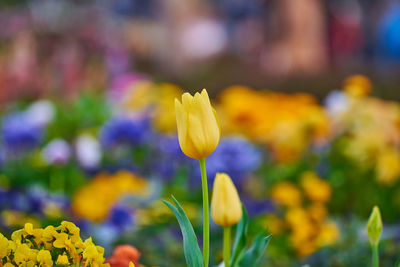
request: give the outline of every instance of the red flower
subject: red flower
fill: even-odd
[[[112,256],[108,258],[106,262],[110,263],[111,267],[128,267],[130,262],[132,261],[135,265],[135,267],[139,267],[141,266],[137,263],[140,257],[140,253],[134,246],[128,245],[119,245],[114,249],[113,254]]]

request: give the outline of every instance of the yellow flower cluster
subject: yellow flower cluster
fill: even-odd
[[[141,197],[147,197],[150,193],[150,185],[146,180],[128,171],[120,171],[112,175],[104,174],[100,174],[94,178],[86,185],[80,188],[73,197],[71,206],[74,213],[82,217],[95,222],[103,221],[106,218],[114,204],[123,197],[129,195],[133,195]]]
[[[289,231],[291,244],[296,249],[297,253],[300,257],[307,256],[323,246],[334,244],[339,239],[339,228],[334,222],[327,219],[327,212],[326,203],[330,200],[332,190],[330,184],[322,179],[312,172],[304,172],[300,178],[300,189],[295,184],[288,182],[282,182],[275,185],[271,190],[271,196],[274,201],[287,209],[284,218],[279,218],[274,215],[267,216],[267,224],[273,233],[278,234],[284,231]]]
[[[308,94],[299,93],[290,95],[281,93],[261,91],[256,91],[250,88],[242,86],[232,86],[223,91],[219,98],[218,112],[224,125],[221,128],[228,131],[228,133],[241,133],[252,139],[266,144],[270,147],[275,159],[279,161],[288,161],[297,159],[305,149],[309,146],[310,142],[324,140],[329,132],[329,120],[323,108],[319,105],[314,97]]]
[[[111,266],[107,263],[105,263],[104,252],[103,248],[94,244],[91,238],[82,241],[80,234],[80,229],[70,222],[63,221],[59,227],[49,226],[43,229],[39,228],[35,229],[31,223],[26,223],[23,229],[18,230],[12,233],[10,241],[0,233],[0,266],[9,267],[17,266],[26,267],[51,267],[56,265],[65,266],[87,266],[94,267]]]
[[[344,155],[351,159],[363,169],[374,168],[377,176],[378,182],[388,185],[393,184],[400,176],[400,155],[397,148],[400,146],[400,105],[396,103],[382,100],[367,96],[366,94],[370,89],[370,85],[362,83],[358,81],[357,87],[367,87],[366,92],[361,93],[361,88],[357,89],[357,93],[353,92],[355,86],[353,85],[351,90],[344,88],[349,98],[349,106],[345,111],[334,118],[333,125],[336,135],[344,133],[341,143]]]

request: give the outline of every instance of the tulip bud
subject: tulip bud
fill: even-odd
[[[373,245],[377,245],[379,241],[383,226],[382,225],[382,221],[380,211],[378,207],[374,205],[374,207],[368,221],[367,226],[367,231],[370,242]]]
[[[175,109],[179,142],[183,153],[192,158],[199,159],[204,159],[214,151],[218,144],[220,137],[220,130],[215,110],[211,106],[207,92],[204,88],[201,93],[196,93],[193,97],[188,93],[184,93],[182,96],[182,104],[179,100],[175,99]]]
[[[212,198],[211,209],[211,215],[215,223],[224,227],[233,225],[239,222],[242,217],[242,207],[240,199],[237,191],[232,181],[228,175],[224,173],[217,173],[215,178]]]

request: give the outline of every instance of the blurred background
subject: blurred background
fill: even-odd
[[[93,1],[58,1],[44,0],[22,1],[3,0],[0,4],[1,9],[0,50],[1,55],[0,66],[1,101],[7,101],[18,96],[35,97],[51,94],[73,96],[84,90],[105,90],[116,77],[128,73],[139,73],[149,75],[157,80],[174,82],[185,88],[209,88],[213,93],[228,85],[240,83],[260,88],[290,91],[300,90],[314,93],[319,97],[325,96],[330,89],[339,87],[344,77],[350,73],[367,73],[379,87],[374,93],[385,98],[400,99],[396,85],[399,79],[400,44],[399,35],[400,7],[398,1],[319,0],[291,1],[258,0],[178,1],[139,0]]]
[[[373,205],[380,207],[385,225],[381,245],[381,266],[392,266],[400,254],[400,16],[400,1],[390,0],[181,0],[99,0],[95,1],[37,0],[1,0],[0,8],[0,230],[5,236],[29,222],[40,228],[66,219],[79,225],[83,237],[93,236],[95,242],[105,247],[112,267],[127,266],[127,262],[111,252],[120,244],[131,244],[131,260],[144,266],[185,266],[178,224],[172,214],[161,202],[173,195],[182,203],[197,233],[201,233],[201,204],[200,173],[197,163],[182,154],[176,135],[174,101],[185,91],[193,93],[207,88],[219,117],[223,136],[217,149],[206,161],[210,188],[216,172],[226,172],[231,176],[250,215],[250,237],[262,230],[272,233],[273,237],[261,266],[368,266],[370,255],[365,225]],[[220,227],[211,224],[212,267],[222,262]]]

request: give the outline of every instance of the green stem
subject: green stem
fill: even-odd
[[[208,267],[209,261],[209,205],[208,192],[207,177],[206,170],[205,159],[200,159],[199,161],[200,165],[202,182],[203,205],[203,265],[204,267]]]
[[[371,245],[372,249],[372,267],[379,267],[379,259],[378,244],[373,244]]]
[[[224,265],[225,267],[229,267],[230,261],[231,242],[231,227],[229,226],[223,228],[223,249],[224,261]]]

